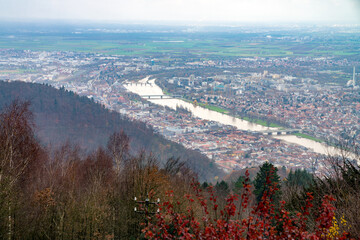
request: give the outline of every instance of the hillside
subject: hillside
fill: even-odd
[[[181,145],[165,139],[141,122],[135,122],[116,112],[112,112],[106,109],[101,105],[94,102],[86,97],[81,97],[74,93],[63,89],[59,90],[47,85],[19,82],[6,82],[0,81],[0,109],[15,99],[28,100],[31,102],[31,111],[34,113],[36,126],[35,130],[37,136],[44,145],[56,147],[68,141],[79,146],[88,151],[94,150],[99,146],[105,146],[109,136],[115,131],[124,130],[131,140],[131,151],[134,153],[144,149],[145,151],[150,152],[162,162],[171,157],[179,157],[186,162],[189,167],[199,175],[200,179],[210,181],[216,176],[220,176],[224,173],[216,167],[207,157],[196,151],[186,149]]]
[[[128,138],[121,134],[112,135],[109,149],[98,148],[94,151],[87,153],[68,143],[56,151],[42,145],[33,128],[34,119],[28,102],[15,101],[0,111],[0,239],[95,239],[200,239],[205,237],[213,239],[271,239],[312,239],[355,239],[359,234],[359,186],[360,172],[358,166],[345,159],[328,159],[329,166],[333,169],[326,178],[317,178],[304,170],[291,171],[285,180],[281,182],[279,172],[287,173],[285,168],[277,169],[269,162],[264,163],[256,174],[256,168],[234,172],[224,178],[231,184],[222,181],[213,186],[193,180],[194,174],[178,160],[170,159],[161,168],[153,157],[146,154],[128,155]],[[109,130],[111,125],[120,126],[129,132],[137,143],[134,148],[141,148],[140,144],[152,142],[146,146],[163,148],[157,154],[170,153],[180,147],[164,140],[140,123],[134,123],[115,113],[110,113],[99,105],[63,90],[58,91],[46,86],[30,84],[11,83],[0,85],[3,102],[10,101],[13,94],[25,99],[30,98],[34,103],[33,110],[43,123],[37,130],[47,137],[46,128],[57,130],[56,125],[62,126],[58,136],[65,136],[67,131],[77,138],[90,139],[92,144],[98,141],[95,135]],[[188,163],[213,174],[214,168],[209,168],[209,162],[201,161]],[[41,111],[36,113],[38,97]],[[96,124],[105,127],[96,130]],[[184,156],[192,152],[184,150]],[[35,95],[28,96],[29,91]],[[83,145],[89,141],[82,140]],[[84,123],[87,129],[83,131]]]

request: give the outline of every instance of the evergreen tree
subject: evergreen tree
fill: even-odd
[[[210,186],[209,185],[206,181],[204,182],[203,182],[202,186],[201,184],[202,189],[206,189]]]
[[[230,192],[230,190],[228,184],[224,181],[223,180],[219,183],[217,182],[215,186],[215,189],[217,193],[221,196],[226,197]]]
[[[291,170],[287,178],[286,185],[289,186],[299,186],[307,188],[308,187],[313,183],[314,179],[313,175],[308,172],[305,170],[296,169],[294,173],[292,170]]]
[[[270,189],[270,186],[275,186],[275,183],[278,188],[280,183],[280,179],[277,173],[278,169],[272,164],[267,162],[265,162],[261,167],[254,180],[254,185],[255,189],[254,191],[257,201],[260,201],[264,193]],[[272,199],[273,201],[275,197],[277,200],[280,196],[280,190],[277,190],[273,197],[272,195]],[[267,184],[267,178],[268,178],[271,184],[272,185]]]
[[[239,176],[239,177],[235,183],[234,184],[233,190],[236,194],[240,194],[240,192],[243,187],[243,185],[245,178],[244,176]]]

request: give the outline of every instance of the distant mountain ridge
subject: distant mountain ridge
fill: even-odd
[[[143,150],[150,152],[162,162],[171,157],[178,157],[187,162],[189,167],[194,171],[198,173],[200,179],[210,181],[216,176],[222,176],[223,172],[216,167],[206,156],[197,151],[185,149],[182,145],[170,141],[155,133],[144,123],[137,121],[132,121],[125,116],[110,110],[86,97],[81,97],[73,92],[62,89],[57,89],[47,85],[17,81],[13,82],[6,82],[0,81],[0,109],[9,104],[16,99],[31,101],[31,109],[34,114],[36,126],[35,133],[44,145],[58,146],[67,141],[69,141],[74,144],[79,144],[81,147],[90,151],[95,149],[100,146],[105,146],[109,136],[115,131],[124,130],[131,140],[131,148],[133,152]]]

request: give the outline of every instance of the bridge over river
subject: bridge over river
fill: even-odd
[[[157,100],[161,99],[159,100],[164,99],[175,99],[182,98],[182,96],[180,95],[141,95],[139,96],[145,99]]]
[[[276,130],[268,130],[262,131],[263,135],[287,135],[296,133],[300,133],[302,131],[299,129],[278,129]]]
[[[130,91],[139,95],[145,99],[156,104],[169,107],[175,109],[179,106],[189,110],[196,117],[210,121],[215,121],[227,125],[233,126],[241,130],[257,132],[261,134],[268,135],[274,138],[290,143],[294,143],[310,149],[318,153],[324,154],[337,155],[342,152],[340,150],[322,143],[316,142],[312,140],[292,135],[290,133],[302,132],[297,129],[283,129],[268,127],[253,123],[247,121],[204,108],[185,101],[181,100],[181,96],[172,95],[165,95],[161,88],[155,84],[155,79],[149,80],[146,78],[136,83],[127,83],[123,86]],[[166,101],[160,101],[162,100],[168,100]]]
[[[141,86],[148,87],[146,86],[151,87],[155,86],[152,84],[154,83],[147,83],[149,82],[144,83],[140,82],[132,82],[124,84],[125,87],[132,86]]]

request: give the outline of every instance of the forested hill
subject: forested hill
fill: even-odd
[[[21,82],[6,82],[0,81],[0,109],[12,102],[14,99],[27,100],[31,101],[31,109],[34,114],[36,126],[35,131],[38,137],[44,145],[59,146],[65,142],[69,141],[74,144],[78,144],[82,147],[90,151],[95,149],[100,146],[105,146],[109,137],[113,132],[123,129],[130,138],[132,153],[143,149],[150,152],[162,162],[171,157],[179,157],[188,163],[188,166],[198,173],[200,179],[206,180],[210,180],[214,177],[223,174],[207,157],[196,151],[186,149],[181,145],[167,140],[160,135],[155,133],[142,122],[135,122],[116,112],[112,112],[106,109],[101,105],[94,102],[86,97],[81,97],[74,93],[63,89],[59,90],[46,85]]]

